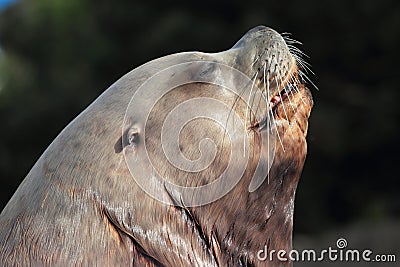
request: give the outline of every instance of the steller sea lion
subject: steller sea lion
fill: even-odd
[[[30,171],[0,215],[0,258],[3,266],[29,265],[182,266],[291,266],[292,261],[260,260],[256,253],[266,247],[270,250],[291,250],[295,191],[306,156],[306,137],[309,117],[313,103],[310,91],[305,87],[303,78],[305,67],[291,39],[285,38],[270,28],[259,26],[246,33],[231,49],[218,53],[187,52],[166,56],[144,64],[124,76],[109,88],[65,128],[49,146]]]

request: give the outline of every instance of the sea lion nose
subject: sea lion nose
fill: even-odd
[[[243,47],[252,42],[256,41],[257,39],[264,38],[265,40],[278,39],[283,42],[283,40],[279,33],[274,30],[271,28],[261,25],[256,27],[255,27],[248,31],[232,48],[238,48]]]
[[[280,36],[280,34],[272,28],[262,25],[259,26],[255,27],[248,31],[248,33],[253,33],[251,34],[257,33],[255,34],[260,33],[264,35],[266,32],[268,35],[275,36]]]
[[[263,25],[258,25],[260,26],[257,26],[251,29],[249,32],[255,32],[263,30],[266,31],[266,30],[270,30],[272,29]]]

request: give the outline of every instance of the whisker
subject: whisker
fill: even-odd
[[[275,125],[275,129],[280,143],[283,150],[285,153],[285,151],[282,140],[281,139],[277,128],[277,124],[275,120],[273,115],[272,110],[273,109],[269,108],[269,112],[268,112],[270,116],[268,116],[268,120],[270,117],[271,119]],[[266,87],[267,93],[268,98],[270,96],[269,83],[269,74],[267,79],[268,83],[268,86]],[[264,69],[264,74],[266,71],[266,64],[265,62]],[[264,75],[264,83],[265,81],[265,76],[267,75]],[[265,83],[264,84],[265,86]]]
[[[295,51],[301,55],[306,57],[309,58],[309,56],[297,47],[291,44],[287,44],[288,48],[292,50],[293,51]]]
[[[290,89],[288,93],[288,91],[287,90],[285,85],[284,90],[286,94],[287,99],[288,98],[290,105],[291,106],[294,113],[296,113],[294,107],[290,98],[291,97],[289,93],[290,92],[292,95],[293,98],[293,94]],[[285,107],[284,101],[281,102],[285,115],[287,121],[290,122],[287,115]],[[295,139],[292,131],[291,134],[291,138],[293,142]],[[283,84],[282,77],[280,74],[281,83]],[[287,86],[292,86],[290,82],[289,82]],[[289,81],[292,77],[293,75],[292,73],[289,79]],[[279,92],[279,94],[282,100],[281,92]],[[289,127],[291,127],[291,125],[289,122]]]
[[[230,117],[235,106],[237,102],[244,93],[247,87],[246,85],[240,92],[238,95],[237,94],[231,108],[227,117],[225,125],[225,129],[227,125]],[[223,151],[224,145],[225,137],[227,134],[226,130],[225,130],[223,135],[221,149],[221,151]],[[220,162],[222,155],[222,153],[221,153],[217,162]],[[256,79],[258,74],[258,72],[257,72],[252,79]],[[246,119],[245,121],[245,130],[246,128]]]
[[[267,113],[267,131],[271,131],[270,130],[271,128],[270,113],[270,109],[271,109],[269,105],[268,93],[266,85],[266,63],[265,61],[264,68],[264,74],[263,79],[264,83],[265,99],[266,99],[268,112]],[[268,157],[269,157],[270,145],[270,132],[269,132],[267,138],[267,145]],[[271,165],[269,158],[268,159],[267,161],[268,167],[267,165],[269,171],[270,169]],[[269,173],[270,173],[268,170],[267,179],[268,185],[270,181]],[[268,78],[268,89],[269,87],[269,76]]]
[[[295,111],[295,109],[291,98],[293,97],[292,90],[295,90],[293,89],[289,89],[289,90],[285,87],[284,89],[286,94],[292,110],[293,110],[294,113]],[[289,88],[293,88],[293,85],[289,84],[288,85]]]
[[[301,77],[302,78],[306,80],[311,83],[314,88],[319,91],[319,89],[306,74],[307,73],[305,73],[300,70],[298,71]]]
[[[289,51],[293,54],[291,55],[297,60],[295,61],[299,61],[301,62],[305,65],[311,67],[311,64],[310,64],[302,58],[302,55],[295,53],[297,52]]]
[[[286,43],[295,44],[303,45],[302,42],[299,41],[294,39],[287,36],[282,36],[284,39]]]
[[[314,73],[311,69],[311,65],[309,63],[305,61],[303,57],[309,58],[309,56],[293,44],[292,42],[297,40],[292,39],[288,37],[284,36],[284,39],[286,43],[287,41],[287,46],[289,49],[289,51],[295,59],[297,64],[301,67],[302,70],[298,70],[299,75],[305,82],[309,82],[315,89],[319,91],[319,89],[307,75],[309,71],[312,75],[316,75]]]
[[[247,129],[247,120],[249,112],[249,109],[252,108],[248,106],[253,104],[250,101],[252,94],[255,82],[258,76],[258,71],[257,71],[252,83],[251,90],[250,88],[250,93],[248,99],[248,101],[246,107],[245,124],[245,129]],[[251,117],[250,119],[250,125],[251,123]]]
[[[299,92],[298,84],[301,84],[297,77],[298,76],[293,76],[292,79],[294,86],[293,88],[296,93],[300,93]],[[306,106],[306,103],[302,97],[301,99],[304,105],[305,104]]]
[[[270,113],[272,120],[273,124],[274,122],[276,132],[281,146],[284,152],[285,152],[285,149],[279,133],[277,126],[277,124],[273,116],[272,108],[271,110],[270,108]]]
[[[284,101],[282,101],[282,97],[280,89],[279,91],[278,89],[278,93],[281,100],[282,107],[284,111],[285,116],[287,121],[289,121],[286,111]],[[278,88],[280,88],[278,80],[277,80],[275,75],[275,80],[277,84]],[[281,80],[281,84],[283,84],[282,80]],[[281,77],[279,78],[281,79]]]
[[[283,111],[285,114],[286,119],[290,128],[293,125],[289,123],[290,121],[286,112],[285,105],[284,101],[282,100],[282,102],[281,102],[283,110]],[[286,95],[287,99],[288,98],[290,105],[292,108],[294,113],[296,113],[296,112],[290,99],[290,97],[289,93],[286,89],[286,85],[284,88]],[[290,135],[292,138],[292,140],[296,140],[295,139],[292,131],[290,131]],[[282,99],[282,96],[280,90],[279,93],[279,97]],[[292,98],[293,96],[293,94],[290,90],[290,93],[292,93]],[[290,86],[290,83],[288,83],[288,86]],[[285,149],[282,150],[285,151]],[[281,81],[283,84],[282,80]]]
[[[259,54],[256,58],[250,65],[250,67],[251,67],[258,62],[261,58],[267,51],[268,50],[264,50],[263,52]]]
[[[288,82],[287,86],[284,87],[285,92],[289,101],[291,107],[293,111],[294,113],[295,111],[292,101],[291,101],[289,93],[286,87],[288,86],[290,88],[292,86],[291,83],[291,79],[293,75],[292,73],[288,80],[290,81]],[[281,82],[283,83],[282,80]]]
[[[315,75],[313,71],[310,68],[311,65],[306,62],[300,58],[299,58],[296,56],[293,57],[297,60],[296,61],[305,72],[306,73],[310,72],[313,75]]]
[[[252,103],[250,101],[252,94],[255,82],[258,76],[258,73],[260,72],[257,71],[253,79],[252,85],[250,91],[247,104],[246,107],[246,114],[244,119],[245,121],[245,132],[248,127],[247,126],[247,120],[249,112],[250,108],[251,110]],[[244,140],[243,145],[244,151],[245,153],[245,146],[246,144]],[[251,124],[251,113],[250,111],[250,116],[249,121],[250,119],[250,126]],[[248,106],[251,105],[250,107]],[[245,133],[246,135],[246,132]]]
[[[255,114],[259,113],[258,112],[258,110],[260,106],[261,102],[261,100],[264,100],[263,95],[264,97],[264,93],[265,92],[261,91],[261,94],[259,99],[255,110]],[[267,97],[265,97],[265,102],[267,107],[269,107],[269,103],[266,101]]]
[[[269,101],[268,96],[269,98],[266,88],[266,61],[264,64],[264,75],[263,77],[265,93],[266,102],[268,103]],[[269,87],[269,84],[268,85]]]
[[[296,75],[293,73],[292,72],[288,80],[288,84],[289,90],[285,87],[284,89],[288,97],[288,99],[293,111],[295,112],[294,106],[292,101],[291,98],[292,96],[293,98],[293,93],[291,97],[289,93],[293,92],[291,91],[296,89],[294,89],[295,85],[293,83],[293,77]]]

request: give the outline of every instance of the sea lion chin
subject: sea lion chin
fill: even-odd
[[[202,266],[291,266],[291,261],[263,260],[256,256],[261,249],[290,251],[291,247],[295,190],[307,155],[306,137],[309,117],[313,103],[310,91],[305,86],[302,78],[304,65],[290,38],[286,39],[270,28],[259,26],[249,31],[229,50],[218,53],[187,52],[166,56],[147,63],[128,73],[109,88],[62,131],[35,164],[0,215],[0,257],[3,265],[57,265]],[[194,111],[198,112],[196,120],[178,121]],[[168,143],[177,145],[172,151],[173,157],[165,156]],[[158,96],[164,86],[175,85]],[[241,165],[241,154],[246,155],[245,165]],[[182,162],[173,160],[180,157],[190,159]],[[214,186],[202,191],[197,190],[210,184]],[[175,141],[173,137],[175,128],[179,133]],[[208,157],[210,151],[213,156],[211,162]],[[145,155],[150,161],[141,161]],[[239,176],[231,183],[232,176]],[[174,112],[181,115],[170,116]]]

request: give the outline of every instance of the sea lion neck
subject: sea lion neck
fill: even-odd
[[[266,246],[270,249],[290,251],[292,244],[291,240],[292,236],[294,203],[295,193],[301,171],[299,167],[304,163],[305,151],[301,151],[301,157],[297,159],[290,159],[290,152],[286,155],[280,153],[277,157],[278,164],[273,166],[269,182],[265,181],[262,186],[252,193],[248,193],[248,181],[246,175],[240,183],[225,197],[209,205],[193,209],[194,216],[201,226],[212,249],[218,248],[225,252],[219,261],[228,266],[246,266],[246,264],[258,266],[264,264],[257,259],[257,252]]]
[[[250,166],[243,176],[241,180],[231,192],[216,202],[198,208],[190,209],[212,251],[217,250],[224,252],[216,255],[221,266],[291,266],[290,262],[281,263],[260,261],[257,257],[257,252],[267,247],[269,251],[273,250],[277,251],[282,249],[288,252],[292,247],[293,216],[295,193],[306,155],[307,149],[305,136],[307,132],[308,120],[313,102],[309,89],[303,88],[292,99],[293,108],[287,119],[283,114],[281,105],[275,112],[275,117],[279,123],[278,131],[283,143],[276,141],[275,157],[268,178],[255,192],[249,192],[248,188],[254,166]],[[255,162],[250,159],[251,164]]]

